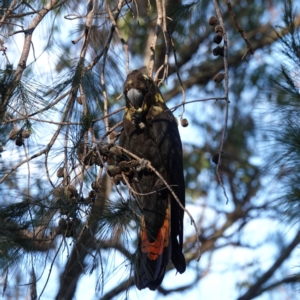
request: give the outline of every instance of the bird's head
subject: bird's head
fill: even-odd
[[[125,114],[126,118],[132,121],[133,123],[138,124],[144,116],[148,113],[150,109],[154,109],[157,113],[161,113],[165,106],[165,104],[159,90],[153,80],[153,79],[148,76],[144,73],[145,68],[141,68],[143,69],[133,71],[128,75],[124,84],[123,93],[125,95],[126,103],[126,109]]]

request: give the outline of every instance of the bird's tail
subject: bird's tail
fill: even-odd
[[[147,236],[146,226],[144,216],[142,217],[141,228],[139,236],[139,243],[137,253],[137,263],[135,271],[135,283],[138,289],[143,289],[147,287],[152,290],[155,290],[161,283],[164,277],[166,267],[171,259],[171,255],[172,249],[170,236],[171,232],[171,216],[170,201],[169,202],[165,214],[164,222],[161,228],[160,228],[154,241],[150,242]]]

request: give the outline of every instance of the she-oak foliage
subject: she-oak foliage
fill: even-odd
[[[274,206],[271,197],[260,197],[264,191],[263,182],[269,173],[262,173],[258,164],[252,163],[257,155],[255,140],[258,134],[253,114],[269,74],[265,62],[256,68],[250,67],[255,58],[248,55],[242,60],[247,48],[228,10],[228,1],[147,1],[70,1],[2,1],[0,9],[1,41],[0,90],[1,152],[0,175],[0,265],[2,272],[3,295],[8,299],[44,298],[55,268],[61,273],[56,296],[51,294],[52,299],[73,299],[81,288],[80,278],[85,274],[96,274],[98,299],[109,299],[132,296],[136,263],[141,211],[116,169],[115,164],[120,154],[117,147],[122,125],[123,108],[125,101],[121,94],[124,81],[130,70],[153,64],[153,76],[161,91],[170,109],[181,102],[183,86],[187,102],[196,99],[195,104],[189,103],[171,111],[178,119],[187,118],[193,130],[180,129],[182,139],[192,135],[183,145],[183,154],[186,200],[200,231],[199,235],[188,230],[181,241],[188,271],[184,275],[176,276],[172,265],[167,266],[165,282],[157,288],[157,296],[190,291],[208,278],[219,248],[248,250],[252,259],[250,264],[223,258],[226,272],[234,271],[226,278],[233,278],[231,287],[236,298],[247,300],[269,292],[279,296],[282,288],[294,284],[297,278],[286,271],[279,262],[286,261],[297,243],[297,234],[292,243],[287,239],[280,247],[267,235],[263,242],[278,251],[278,257],[271,257],[275,270],[261,267],[262,253],[255,257],[255,249],[260,247],[256,232],[253,239],[245,239],[248,227],[263,216],[269,220],[280,219],[284,211],[295,222],[299,205],[298,172],[299,139],[298,108],[299,93],[297,75],[299,70],[284,66],[281,73],[285,81],[273,96],[277,100],[276,112],[284,121],[275,133],[279,147],[272,161],[280,169],[278,179],[288,187],[281,199],[284,206]],[[268,51],[273,54],[267,37],[272,36],[282,42],[284,55],[299,66],[299,44],[298,15],[292,13],[293,1],[286,1],[283,27],[278,29],[278,37],[266,19],[272,20],[274,11],[280,12],[282,1],[256,1],[230,1],[237,20],[249,39],[254,50],[265,55]],[[229,87],[229,110],[228,127],[218,176],[211,159],[219,151],[223,136],[225,104],[223,83],[216,85],[212,80],[215,75],[224,71],[224,59],[212,55],[214,30],[206,21],[215,13],[215,4],[219,5],[228,39]],[[201,240],[202,263],[197,263],[198,253],[197,239]],[[227,206],[220,179],[229,198]],[[160,12],[166,18],[158,25]],[[285,220],[281,225],[290,228],[290,223]],[[276,269],[281,275],[280,279],[273,275]],[[156,31],[157,37],[156,44],[152,45]],[[122,263],[111,264],[121,258]],[[291,300],[296,297],[292,289]],[[193,273],[192,279],[184,276]],[[185,278],[180,283],[176,278]],[[64,259],[62,266],[58,258]],[[46,278],[42,285],[41,277]]]

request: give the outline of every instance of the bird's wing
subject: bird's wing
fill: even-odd
[[[176,120],[170,111],[167,110],[153,118],[153,129],[156,139],[157,146],[165,169],[166,170],[164,178],[171,187],[177,196],[181,204],[185,207],[185,185],[183,173],[182,146],[177,124]],[[182,253],[183,237],[183,220],[184,212],[175,198],[171,195],[171,229],[172,251],[172,261],[178,272],[182,273],[185,271],[186,265],[184,257]]]

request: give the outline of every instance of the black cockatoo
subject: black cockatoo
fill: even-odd
[[[183,171],[182,146],[177,123],[173,115],[167,107],[158,88],[152,79],[143,73],[143,69],[132,71],[126,78],[123,91],[126,99],[126,105],[123,123],[123,130],[120,137],[119,145],[142,159],[150,161],[152,166],[158,171],[175,193],[184,207],[185,203],[185,187]],[[167,265],[171,260],[179,273],[185,272],[186,264],[182,251],[183,241],[183,220],[184,212],[163,182],[153,171],[145,168],[137,172],[130,183],[135,191],[134,196],[142,213],[141,228],[139,237],[135,270],[135,283],[138,289],[148,288],[154,290],[162,283]]]

